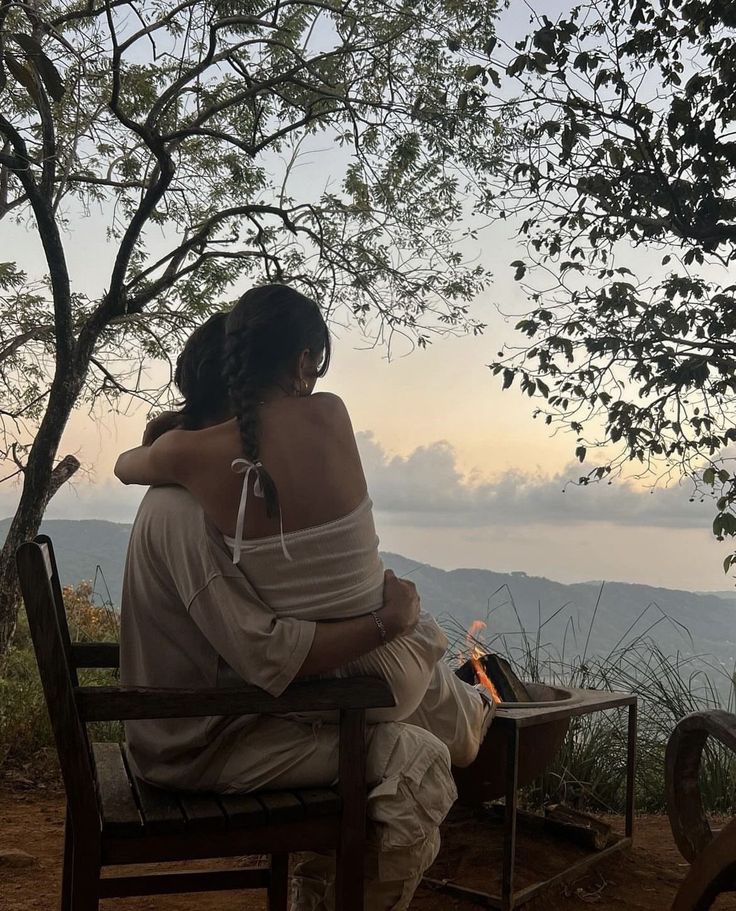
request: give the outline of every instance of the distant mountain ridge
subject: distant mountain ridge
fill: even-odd
[[[115,523],[104,520],[91,520],[47,520],[42,523],[41,532],[47,534],[52,538],[59,563],[63,584],[75,584],[83,580],[94,581],[97,575],[96,590],[101,597],[106,597],[106,585],[113,603],[119,605],[125,559],[132,524]],[[10,519],[2,519],[0,523],[0,540],[4,541],[10,525]],[[99,565],[101,573],[96,569]]]
[[[519,572],[503,573],[478,569],[461,569],[446,571],[393,553],[384,553],[385,565],[416,582],[424,606],[446,626],[451,636],[459,637],[474,619],[488,620],[488,643],[496,636],[504,636],[511,646],[522,643],[521,627],[534,636],[542,623],[540,642],[569,656],[583,653],[592,616],[596,614],[587,654],[605,654],[622,642],[646,631],[647,627],[659,620],[652,633],[665,651],[687,655],[711,655],[732,668],[736,650],[736,592],[696,593],[630,583],[606,582],[588,582],[565,584]],[[50,520],[43,523],[42,530],[53,538],[64,584],[96,579],[96,593],[104,599],[108,590],[113,604],[119,604],[126,549],[132,526],[99,520]],[[0,540],[6,536],[9,519],[0,521]]]

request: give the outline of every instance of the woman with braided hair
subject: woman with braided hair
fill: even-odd
[[[422,872],[437,853],[439,823],[455,797],[437,752],[440,740],[454,765],[467,766],[474,759],[493,714],[493,705],[481,692],[459,680],[442,660],[448,641],[432,617],[422,611],[416,627],[403,637],[386,628],[381,616],[384,576],[367,488],[349,416],[340,398],[313,388],[328,369],[331,351],[329,333],[317,304],[289,287],[273,285],[252,289],[241,298],[223,324],[219,315],[206,324],[209,356],[196,372],[197,345],[184,350],[177,366],[177,382],[185,397],[184,410],[161,418],[141,447],[120,456],[115,472],[124,483],[183,485],[199,502],[210,523],[219,530],[236,564],[256,594],[275,614],[312,622],[373,618],[376,647],[332,672],[338,676],[380,676],[390,684],[397,706],[367,713],[371,725],[369,816],[376,830],[372,869],[368,868],[367,906],[371,909],[406,908]],[[329,715],[319,723],[312,714],[288,720],[272,719],[278,768],[255,765],[252,748],[232,746],[215,789],[229,791],[325,784],[335,779],[337,740]],[[329,908],[330,862],[318,856],[302,865],[295,879],[296,908]],[[221,369],[211,378],[215,399],[197,387],[218,361]],[[422,734],[421,746],[408,741]]]
[[[227,388],[227,383],[223,375],[222,366],[226,322],[228,313],[218,312],[209,318],[192,333],[177,360],[173,381],[182,394],[183,402],[179,411],[165,411],[147,423],[142,442],[144,446],[149,446],[165,432],[176,429],[195,430],[222,422],[232,417]]]

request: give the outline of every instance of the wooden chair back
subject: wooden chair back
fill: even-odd
[[[73,689],[78,685],[76,670],[72,662],[70,638],[53,550],[47,537],[41,536],[35,541],[22,544],[16,553],[20,586],[28,617],[29,626],[57,750],[70,813],[76,828],[99,827],[99,812],[95,788],[90,744],[85,725],[80,718]]]
[[[56,617],[73,687],[79,685],[77,670],[72,654],[71,639],[63,596],[63,592],[54,551],[51,539],[46,535],[38,535],[34,540],[41,548],[43,552],[52,592]]]
[[[362,911],[364,906],[363,861],[365,851],[366,791],[365,710],[395,705],[388,684],[374,677],[295,682],[278,698],[252,686],[170,690],[115,686],[79,686],[77,668],[119,668],[118,643],[72,643],[53,549],[49,537],[41,536],[16,551],[19,579],[67,796],[67,814],[61,911],[97,911],[100,899],[169,893],[267,887],[271,911],[287,911],[288,854],[308,850],[337,850],[336,907],[345,911]],[[85,724],[96,721],[272,714],[281,715],[325,710],[339,712],[339,778],[336,791],[331,788],[274,794],[218,796],[161,792],[131,775],[118,744],[90,745]],[[102,876],[102,866],[187,861],[208,857],[232,857],[264,853],[271,854],[271,869],[257,868]]]

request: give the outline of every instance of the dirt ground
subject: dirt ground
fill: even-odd
[[[617,854],[573,884],[568,884],[526,906],[531,911],[569,911],[591,905],[601,909],[646,909],[652,911],[669,908],[677,886],[687,869],[672,842],[666,817],[648,816],[638,818],[634,849]],[[60,794],[32,791],[0,790],[0,850],[11,848],[27,852],[35,858],[30,866],[19,868],[0,867],[0,911],[47,911],[57,907],[63,832],[63,798]],[[461,817],[444,826],[442,851],[430,874],[438,880],[451,879],[471,889],[489,891],[497,886],[502,845],[499,827]],[[216,894],[104,901],[101,907],[113,911],[210,911],[235,908],[244,911],[266,911],[262,893]],[[580,853],[580,849],[535,836],[521,835],[518,847],[518,885],[522,885],[550,874]],[[411,906],[412,911],[471,911],[480,905],[421,888]],[[726,896],[716,903],[717,911],[736,911],[736,896]]]

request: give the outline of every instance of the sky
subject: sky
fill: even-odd
[[[387,350],[369,345],[356,330],[334,327],[334,355],[330,373],[319,387],[340,394],[351,412],[375,508],[381,548],[444,568],[475,567],[540,575],[566,582],[599,579],[637,582],[693,590],[729,590],[734,583],[722,573],[722,560],[732,548],[715,540],[710,532],[713,504],[690,503],[689,483],[650,490],[624,482],[580,488],[566,483],[581,473],[574,460],[575,436],[562,433],[552,437],[546,425],[532,419],[533,403],[513,388],[503,393],[487,366],[504,342],[514,341],[514,316],[526,305],[509,264],[519,255],[510,226],[501,223],[481,232],[474,252],[495,275],[491,287],[475,302],[471,315],[489,325],[483,336],[437,338],[427,350]],[[142,406],[123,417],[98,406],[92,414],[76,412],[63,439],[60,454],[75,453],[85,470],[52,500],[46,515],[55,518],[99,518],[122,522],[132,521],[142,490],[120,486],[111,473],[117,453],[138,443],[147,417]],[[109,262],[109,249],[100,246],[105,217],[99,213],[69,224],[70,268],[78,287],[100,288]],[[0,221],[0,260],[18,260],[33,273],[41,256],[32,232]],[[0,484],[0,516],[11,514],[18,495],[17,486]],[[517,5],[499,27],[510,37],[518,31],[526,18]]]

